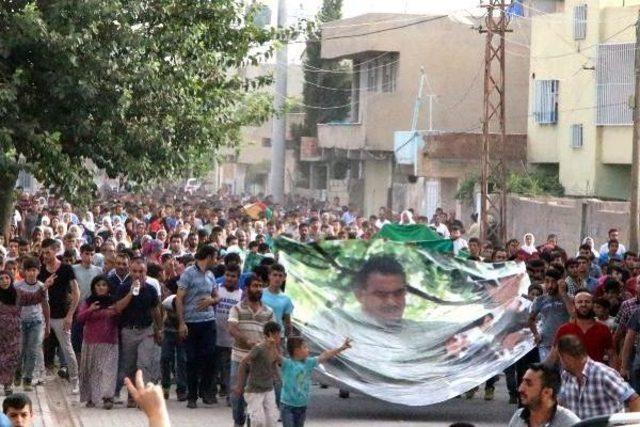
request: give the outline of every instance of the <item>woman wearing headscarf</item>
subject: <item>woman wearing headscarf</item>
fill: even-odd
[[[93,212],[87,211],[81,221],[81,222],[85,229],[86,230],[92,233],[94,233],[96,228],[94,220]]]
[[[520,250],[524,251],[528,254],[531,255],[538,252],[538,251],[535,245],[535,236],[531,233],[526,233],[523,238],[523,243],[525,243],[521,246]]]
[[[415,222],[413,219],[413,214],[410,210],[405,210],[401,212],[399,224],[402,225],[406,225],[415,224]]]
[[[124,226],[122,225],[118,225],[114,230],[114,238],[116,241],[116,246],[122,245],[123,247],[128,249],[131,248],[132,244]]]
[[[11,274],[3,269],[0,273],[0,326],[0,371],[0,383],[3,384],[5,395],[11,394],[15,374],[20,362],[22,333],[21,332],[21,307],[23,306],[39,304],[45,298],[46,288],[41,284],[38,292],[24,292],[15,288]]]
[[[94,278],[91,283],[91,294],[81,305],[78,311],[77,321],[84,323],[82,351],[82,355],[79,372],[80,378],[80,402],[86,402],[86,407],[94,407],[97,402],[102,401],[104,409],[112,409],[116,385],[118,364],[118,330],[117,313],[113,307],[114,299],[110,292],[106,276],[100,275]]]
[[[593,238],[590,236],[586,236],[582,241],[582,245],[587,244],[591,247],[591,251],[595,260],[599,260],[598,259],[600,255],[596,248],[595,242]],[[579,256],[580,252],[579,250],[576,254],[576,256]]]

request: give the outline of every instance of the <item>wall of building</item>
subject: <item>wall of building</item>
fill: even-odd
[[[364,160],[364,206],[355,206],[356,210],[363,210],[364,215],[368,216],[377,213],[380,206],[387,206],[389,189],[391,186],[392,166],[391,159],[380,160],[370,159]]]
[[[598,246],[607,241],[609,228],[620,228],[621,241],[628,246],[628,202],[608,202],[592,199],[554,198],[530,198],[515,196],[509,196],[508,201],[508,236],[522,239],[525,233],[533,233],[536,237],[538,244],[542,244],[548,234],[557,234],[559,238],[559,245],[564,248],[572,255],[576,252],[581,241],[585,236],[592,236]]]
[[[357,25],[368,23],[368,32],[373,32],[378,26],[382,29],[389,24],[375,24],[376,21],[388,22],[395,19],[411,20],[405,15],[369,14],[328,24],[329,28],[324,34],[322,53],[325,58],[358,57],[365,61],[379,56],[385,52],[398,52],[399,58],[396,91],[392,93],[360,91],[360,110],[365,133],[366,147],[377,150],[393,150],[393,131],[410,129],[415,100],[418,94],[421,68],[425,70],[429,83],[424,94],[434,94],[438,97],[434,103],[433,124],[436,130],[459,131],[479,128],[479,112],[482,108],[484,49],[485,37],[464,24],[446,18],[410,25],[400,29],[380,32],[365,36],[334,39],[332,37],[356,34]],[[507,121],[508,131],[514,133],[526,133],[528,71],[529,65],[528,50],[521,45],[528,44],[530,27],[526,19],[515,19],[512,24],[514,31],[507,37],[515,43],[509,50],[507,62]],[[418,129],[426,129],[428,124],[427,105],[422,106]],[[361,73],[361,88],[366,86],[366,70]],[[416,16],[416,21],[425,21],[425,16]]]
[[[559,176],[568,196],[595,196],[605,198],[626,198],[628,194],[628,178],[625,174],[625,168],[614,165],[630,164],[632,126],[595,126],[597,97],[596,76],[597,46],[601,43],[628,43],[636,40],[632,24],[636,21],[639,1],[603,0],[567,0],[565,4],[565,12],[533,17],[532,22],[530,86],[529,98],[533,100],[535,80],[559,80],[558,119],[556,124],[537,124],[530,114],[528,129],[528,161],[532,163],[559,163]],[[577,41],[573,38],[573,10],[577,4],[588,4],[586,40]],[[584,139],[582,148],[571,148],[571,128],[573,124],[583,124]]]

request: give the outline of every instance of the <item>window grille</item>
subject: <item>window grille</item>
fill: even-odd
[[[536,80],[534,88],[534,109],[533,114],[536,123],[543,124],[553,124],[557,123],[558,117],[558,96],[559,80]]]
[[[628,102],[634,95],[634,65],[635,45],[631,43],[620,43],[618,44],[602,44],[598,46],[596,66],[597,105],[596,120],[596,125],[633,125],[633,111]]]
[[[583,147],[583,125],[581,124],[574,124],[572,125],[571,126],[571,148],[577,149]]]
[[[573,19],[574,23],[574,40],[583,40],[586,38],[587,24],[587,4],[582,4],[584,5],[575,6]]]

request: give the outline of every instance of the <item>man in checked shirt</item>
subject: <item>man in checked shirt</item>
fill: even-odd
[[[560,404],[573,412],[582,420],[597,416],[608,415],[623,411],[626,405],[633,412],[640,411],[640,397],[616,370],[589,358],[585,348],[580,339],[574,335],[567,335],[560,338],[557,342],[557,349],[563,369],[561,393],[559,399]]]

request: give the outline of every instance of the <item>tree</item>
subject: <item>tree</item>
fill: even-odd
[[[321,24],[336,20],[341,19],[342,0],[323,0],[323,5],[317,17],[318,25],[316,29],[308,32],[305,55],[304,68],[303,104],[305,105],[305,119],[303,133],[307,136],[317,136],[317,124],[342,120],[347,116],[350,109],[349,101],[351,96],[351,78],[350,69],[334,60],[321,59]]]
[[[238,0],[31,0],[5,0],[0,7],[0,194],[0,225],[6,226],[11,210],[11,198],[18,171],[25,168],[51,190],[72,202],[86,203],[96,191],[92,178],[97,167],[113,178],[118,176],[141,186],[178,176],[186,170],[202,171],[212,159],[217,148],[237,144],[240,127],[265,121],[272,112],[270,99],[260,91],[271,79],[267,76],[249,79],[236,72],[239,68],[256,64],[271,56],[278,43],[294,36],[294,29],[259,28]]]

